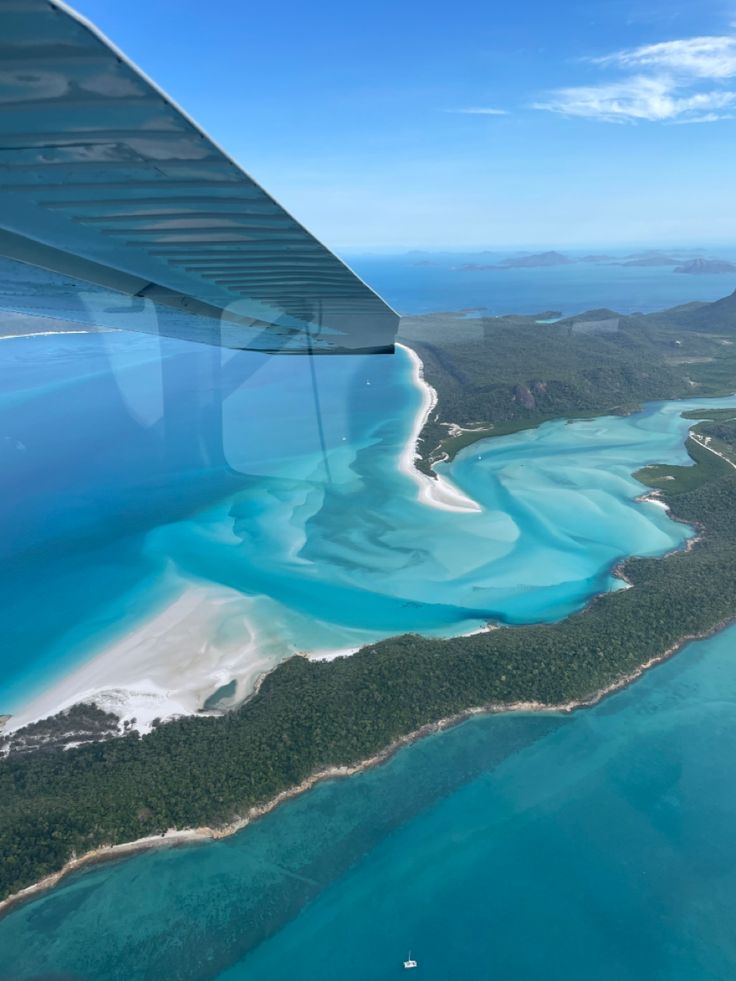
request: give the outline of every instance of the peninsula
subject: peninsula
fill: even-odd
[[[328,662],[291,657],[264,678],[256,694],[238,708],[218,717],[185,717],[160,726],[142,737],[134,730],[119,738],[105,738],[109,720],[91,711],[84,716],[89,740],[76,748],[10,752],[0,764],[0,896],[8,897],[92,854],[129,842],[167,842],[169,830],[224,834],[323,776],[335,776],[383,759],[394,746],[473,712],[521,709],[571,710],[627,683],[692,638],[712,632],[736,616],[736,410],[717,411],[698,410],[688,448],[695,466],[646,468],[637,475],[677,519],[699,528],[689,547],[659,559],[629,558],[616,571],[632,588],[601,594],[587,609],[557,623],[496,629],[446,641],[404,634]],[[417,351],[437,398],[421,435],[422,464],[430,480],[432,461],[457,450],[457,443],[535,425],[547,419],[630,411],[645,399],[727,394],[735,368],[736,297],[714,304],[695,304],[647,317],[618,317],[614,311],[594,311],[550,325],[515,318],[513,329],[494,318],[471,322],[460,317],[409,318],[403,329],[404,341]],[[576,331],[576,325],[618,320],[616,329]]]

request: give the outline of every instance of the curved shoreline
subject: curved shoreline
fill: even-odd
[[[143,735],[148,732],[154,719],[170,720],[182,716],[196,716],[208,693],[235,677],[246,698],[252,674],[273,669],[278,662],[268,664],[251,643],[253,658],[240,668],[230,651],[218,659],[211,655],[208,663],[191,672],[183,685],[179,657],[173,658],[169,670],[157,651],[156,658],[141,638],[152,631],[170,633],[183,628],[181,616],[196,594],[204,593],[204,587],[183,585],[181,591],[172,601],[142,620],[113,642],[104,645],[5,717],[0,730],[7,734],[54,715],[80,702],[93,703],[128,722]],[[410,359],[413,383],[420,393],[421,401],[397,465],[418,487],[417,499],[428,506],[467,514],[482,512],[482,507],[443,476],[431,477],[417,469],[418,443],[422,430],[438,403],[437,393],[424,376],[422,359],[412,347],[399,343],[401,350]],[[199,612],[187,621],[188,627],[203,636],[207,632],[208,604],[199,602]],[[315,659],[328,660],[355,652],[361,645],[320,651]],[[634,500],[656,499],[655,492],[649,492]],[[611,574],[617,576],[619,561],[611,567]]]
[[[78,857],[74,856],[58,871],[0,901],[0,919],[14,908],[51,889],[70,874],[96,864],[156,848],[208,842],[232,836],[287,801],[309,791],[322,781],[352,776],[386,762],[400,750],[425,737],[445,730],[479,715],[530,713],[569,714],[578,710],[593,707],[607,697],[626,688],[652,668],[672,657],[688,644],[711,637],[735,622],[736,617],[728,617],[709,629],[682,637],[674,644],[607,686],[581,699],[554,704],[531,701],[496,703],[472,707],[455,714],[427,724],[396,740],[374,755],[353,765],[328,767],[309,776],[298,784],[279,792],[269,801],[249,808],[246,814],[219,828],[208,827],[169,829],[165,832],[124,843],[96,848]]]
[[[229,590],[214,583],[205,586],[184,582],[168,602],[147,614],[114,641],[106,643],[25,701],[21,706],[1,717],[0,732],[9,734],[81,703],[95,704],[126,722],[143,735],[150,731],[154,719],[170,720],[178,717],[199,715],[207,694],[234,677],[246,698],[252,696],[251,681],[254,674],[273,669],[277,665],[258,655],[255,627],[250,642],[245,644],[246,661],[242,664],[228,651],[219,656],[213,648],[204,662],[191,666],[184,684],[181,678],[181,659],[161,657],[160,642],[155,653],[148,638],[170,636],[184,627],[203,638],[208,632],[211,603],[226,603]],[[411,361],[413,375],[412,379],[421,396],[421,403],[398,461],[399,469],[413,479],[419,487],[418,499],[428,506],[459,512],[479,512],[483,509],[443,477],[432,479],[415,468],[419,435],[437,402],[437,394],[424,378],[422,360],[414,350],[403,344],[397,344]],[[356,652],[362,645],[325,650],[316,655],[317,659],[328,660]],[[11,335],[7,337],[49,336],[68,333],[91,333],[95,331],[75,329]]]
[[[253,821],[267,814],[284,802],[309,790],[321,781],[354,775],[386,761],[400,749],[427,735],[444,730],[474,716],[507,713],[569,713],[581,708],[593,706],[609,695],[626,687],[651,668],[672,656],[688,643],[708,637],[720,631],[735,619],[728,617],[712,627],[697,633],[685,635],[669,647],[603,688],[585,697],[563,703],[550,704],[532,701],[487,704],[473,707],[429,723],[396,740],[374,755],[349,766],[332,766],[311,775],[299,783],[280,792],[267,802],[249,808],[245,815],[222,827],[206,827],[170,829],[163,833],[109,846],[98,847],[78,857],[74,854],[60,870],[49,875],[0,901],[0,917],[16,905],[28,901],[59,883],[66,876],[89,865],[157,847],[171,847],[182,844],[214,840],[235,834]],[[438,482],[418,473],[413,464],[412,450],[416,456],[416,438],[433,407],[433,389],[422,379],[420,358],[410,349],[404,348],[412,357],[418,383],[423,387],[423,399],[408,445],[402,456],[403,465],[408,454],[410,468],[420,478],[420,494],[425,481],[431,486]],[[667,509],[670,518],[695,528],[696,534],[671,551],[688,551],[701,539],[702,525],[676,517],[664,501],[656,501]],[[656,490],[649,490],[634,500],[656,500],[659,495]],[[618,568],[624,564],[625,558],[615,565],[611,573],[626,581]],[[447,507],[446,503],[431,502],[436,506]],[[451,510],[469,510],[465,507],[452,507]]]
[[[414,420],[410,436],[400,457],[400,469],[414,480],[419,488],[418,499],[427,505],[457,512],[480,512],[483,508],[440,474],[430,478],[415,467],[415,461],[419,457],[418,446],[419,437],[438,401],[437,391],[424,379],[423,364],[417,352],[407,345],[395,344],[406,353],[412,363],[414,383],[422,395],[422,402]]]

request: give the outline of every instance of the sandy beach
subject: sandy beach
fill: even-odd
[[[422,402],[413,423],[411,434],[400,460],[401,470],[412,478],[418,484],[418,499],[430,506],[457,512],[479,512],[482,508],[449,481],[440,476],[434,479],[420,472],[414,464],[417,457],[417,441],[426,422],[437,403],[437,393],[424,379],[422,362],[417,353],[411,348],[401,344],[397,344],[412,360],[414,382],[422,395]]]
[[[58,330],[40,331],[21,333],[16,333],[0,335],[0,341],[7,340],[34,337],[39,337],[59,335],[99,333],[99,331],[93,331],[86,329],[66,329],[64,330]]]
[[[276,651],[273,637],[261,636],[254,623],[263,623],[263,616],[254,616],[254,599],[220,585],[190,582],[182,578],[173,592],[175,599],[145,618],[117,640],[89,653],[84,661],[24,703],[4,722],[3,729],[9,733],[81,702],[94,703],[142,733],[150,731],[153,722],[201,712],[206,699],[219,688],[236,681],[236,694],[220,707],[225,708],[238,704],[254,690],[257,680],[295,652],[321,661],[354,654],[364,643],[340,642],[329,648],[298,652],[295,647]],[[430,507],[459,512],[479,512],[480,506],[443,478],[434,479],[416,470],[417,438],[437,403],[437,395],[423,377],[421,358],[410,348],[400,345],[412,362],[413,382],[421,393],[421,402],[399,461],[400,469],[418,485],[418,499]],[[669,510],[655,490],[643,494],[636,499]],[[618,565],[611,571],[626,583]],[[697,538],[687,541],[684,548],[692,548]],[[470,632],[485,632],[487,625]]]
[[[154,719],[166,720],[199,712],[208,696],[220,687],[236,680],[237,702],[252,692],[258,678],[279,663],[272,650],[261,650],[250,615],[252,599],[223,586],[191,584],[182,579],[177,599],[143,620],[115,642],[106,645],[22,706],[5,722],[4,731],[11,732],[77,704],[93,702],[143,733],[150,731]],[[423,398],[398,465],[418,485],[418,499],[431,507],[460,512],[479,512],[481,508],[444,478],[432,479],[415,468],[417,439],[438,398],[423,378],[421,358],[411,349],[401,345],[413,363],[413,380]],[[353,653],[363,645],[348,645],[308,653],[316,659],[327,660]],[[51,330],[31,335],[14,334],[7,337],[40,336],[64,332]],[[83,329],[69,333],[87,333]],[[294,651],[284,650],[285,657]]]
[[[129,722],[141,733],[149,731],[153,720],[195,714],[214,690],[236,679],[239,698],[253,689],[259,676],[273,667],[273,659],[260,654],[258,639],[249,620],[250,598],[223,586],[191,585],[182,582],[182,591],[176,599],[138,624],[135,628],[88,659],[27,703],[8,720],[4,731],[10,732],[81,702],[91,702]]]

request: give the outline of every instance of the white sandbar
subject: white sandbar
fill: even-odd
[[[177,599],[140,623],[123,637],[106,647],[51,685],[10,717],[3,731],[11,731],[80,703],[93,703],[125,720],[135,720],[134,728],[141,732],[149,731],[153,720],[195,714],[210,694],[235,679],[237,701],[254,688],[257,678],[273,666],[273,659],[259,654],[257,639],[248,618],[252,600],[224,586],[185,586]]]

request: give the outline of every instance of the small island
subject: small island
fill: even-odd
[[[684,274],[695,275],[724,274],[729,274],[736,273],[736,264],[725,260],[697,258],[676,267],[673,272]]]
[[[539,268],[554,267],[571,264],[574,260],[556,251],[549,251],[541,253],[509,257],[496,264],[472,263],[466,263],[460,268],[464,271],[480,271],[492,269]]]
[[[480,272],[494,270],[553,268],[579,263],[616,266],[624,268],[655,268],[671,266],[674,272],[689,275],[729,274],[736,272],[736,263],[716,257],[708,258],[674,250],[670,253],[653,250],[616,257],[608,254],[589,254],[581,256],[570,256],[554,249],[544,252],[512,255],[497,261],[486,261],[484,252],[456,267],[462,272]],[[414,263],[420,265],[438,265],[437,260],[426,259]]]

